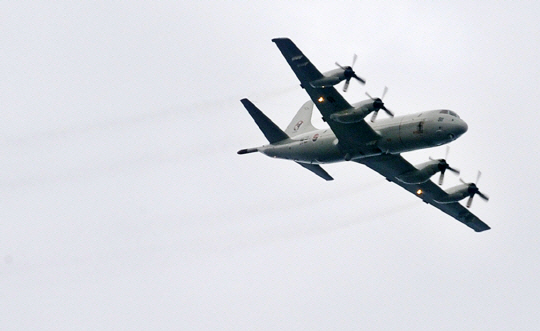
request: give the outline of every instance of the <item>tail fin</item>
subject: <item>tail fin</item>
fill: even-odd
[[[289,136],[293,136],[301,134],[306,132],[315,131],[316,129],[311,123],[312,113],[314,105],[310,99],[301,107],[285,131]]]
[[[274,123],[265,115],[249,100],[244,98],[241,101],[244,106],[247,110],[258,126],[270,143],[272,144],[289,138],[289,136]]]

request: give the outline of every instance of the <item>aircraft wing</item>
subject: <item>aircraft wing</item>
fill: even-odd
[[[289,38],[277,38],[272,40],[277,46],[300,81],[302,86],[306,91],[323,116],[323,120],[327,122],[339,141],[339,145],[346,151],[358,152],[366,154],[377,152],[376,142],[380,137],[364,120],[357,123],[345,124],[334,121],[330,119],[330,115],[337,112],[352,108],[352,107],[334,87],[330,86],[323,88],[315,88],[309,82],[322,78],[322,74],[298,48]]]
[[[406,184],[395,178],[402,174],[417,169],[399,155],[385,154],[383,155],[356,160],[357,162],[365,165],[379,173],[389,181],[397,184],[421,199],[425,202],[437,208],[471,228],[477,232],[485,231],[491,228],[458,202],[443,204],[435,202],[448,194],[437,185],[430,180],[424,183],[418,184]]]

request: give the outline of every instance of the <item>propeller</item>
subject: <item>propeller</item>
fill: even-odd
[[[354,54],[352,64],[351,66],[347,66],[345,67],[341,65],[337,62],[335,62],[336,65],[343,70],[344,70],[344,75],[346,79],[345,84],[343,90],[345,93],[348,89],[350,82],[351,79],[354,78],[363,84],[365,84],[365,80],[357,76],[353,69],[353,67],[357,59],[357,54]]]
[[[481,176],[481,172],[479,171],[478,170],[477,178],[475,183],[467,183],[460,178],[460,181],[464,184],[469,186],[468,188],[469,198],[467,202],[467,207],[470,208],[472,204],[473,199],[476,194],[486,201],[488,201],[489,197],[485,194],[481,192],[477,186],[477,182],[478,183]]]
[[[373,98],[367,91],[366,94],[367,96],[374,101],[373,104],[374,109],[373,114],[370,122],[374,122],[380,109],[383,109],[389,116],[394,117],[394,113],[385,107],[383,102],[382,100],[386,94],[388,90],[388,89],[385,85],[381,98]]]
[[[439,185],[442,185],[444,180],[444,176],[447,169],[459,175],[460,174],[460,170],[456,168],[452,168],[447,162],[450,146],[446,146],[446,150],[445,157],[444,159],[434,159],[431,157],[428,158],[433,161],[438,161],[438,169],[440,170]]]

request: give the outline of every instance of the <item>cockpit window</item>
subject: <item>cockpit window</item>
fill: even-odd
[[[451,111],[449,111],[449,112],[451,116],[455,116],[455,117],[459,118],[459,117],[455,112]]]
[[[459,116],[457,115],[458,114],[450,110],[440,110],[439,113],[444,114],[448,114],[455,117],[459,118]]]

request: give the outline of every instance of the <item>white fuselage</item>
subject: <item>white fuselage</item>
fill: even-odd
[[[378,120],[374,123],[367,123],[379,134],[380,138],[375,144],[380,151],[374,154],[355,154],[351,155],[342,150],[336,137],[330,128],[305,133],[275,144],[267,145],[257,148],[259,152],[271,157],[292,160],[303,163],[317,164],[339,162],[345,160],[356,159],[383,154],[396,154],[419,149],[437,146],[451,142],[467,131],[467,124],[452,111],[444,110],[433,110],[420,113]]]

